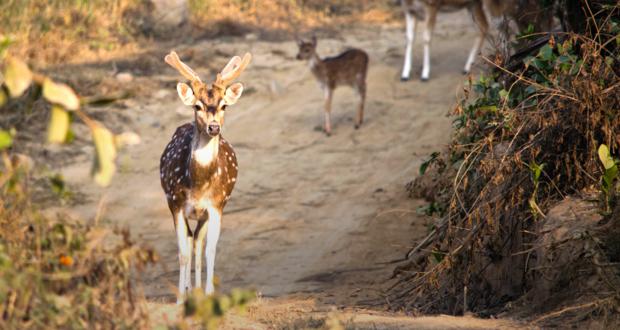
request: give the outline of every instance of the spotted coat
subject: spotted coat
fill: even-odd
[[[160,164],[160,174],[161,184],[166,196],[169,208],[173,215],[180,211],[184,211],[185,217],[198,220],[204,220],[207,215],[205,211],[207,203],[218,209],[222,210],[230,197],[237,179],[238,167],[235,153],[231,145],[220,136],[214,137],[209,139],[217,139],[216,157],[207,164],[200,164],[193,156],[198,140],[198,133],[193,123],[187,123],[177,128],[171,140],[166,147],[161,157]]]

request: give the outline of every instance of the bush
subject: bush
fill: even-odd
[[[127,231],[111,230],[92,225],[86,225],[61,218],[51,219],[43,215],[30,203],[25,183],[28,172],[27,164],[17,158],[11,159],[3,152],[4,165],[0,177],[0,327],[8,329],[77,328],[144,328],[149,324],[142,295],[131,279],[132,270],[138,270],[155,261],[153,250],[133,244]]]
[[[618,200],[618,183],[606,172],[613,168],[613,158],[620,156],[620,71],[619,6],[607,6],[598,27],[596,35],[562,33],[548,36],[532,43],[536,46],[518,53],[506,64],[470,83],[467,97],[455,111],[455,135],[449,149],[433,167],[436,186],[426,190],[449,193],[431,195],[440,210],[445,210],[432,233],[408,254],[410,260],[395,271],[399,279],[391,291],[390,301],[396,306],[412,310],[457,314],[472,311],[487,315],[507,310],[507,304],[525,296],[542,279],[533,265],[536,258],[537,241],[548,210],[567,195],[576,194],[588,196],[593,187],[605,193],[596,193],[602,213],[614,208]],[[614,276],[620,269],[601,267],[600,255],[605,255],[604,239],[593,237],[595,254],[585,256],[604,288],[590,289],[590,298],[606,300],[606,309],[613,310],[619,301],[612,281],[605,281],[607,276]],[[557,307],[548,301],[528,301],[539,307],[539,312]],[[608,215],[605,221],[620,227],[620,222]],[[599,147],[604,144],[608,152],[599,158]],[[598,304],[585,304],[590,310]],[[611,261],[618,256],[606,255]]]

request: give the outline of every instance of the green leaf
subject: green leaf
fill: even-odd
[[[8,48],[13,41],[9,36],[0,36],[0,60],[4,58],[4,54],[5,55]]]
[[[435,262],[440,263],[444,258],[446,254],[440,251],[434,249],[434,250],[431,251],[431,254],[435,260]]]
[[[485,105],[487,106],[482,106],[478,108],[480,111],[491,112],[497,112],[497,106],[495,105]]]
[[[20,60],[13,57],[8,57],[6,65],[4,75],[5,80],[5,84],[9,91],[11,97],[15,98],[21,96],[25,90],[29,87],[32,82],[32,73],[26,64]]]
[[[70,117],[68,112],[64,110],[61,106],[55,105],[51,107],[51,115],[50,120],[48,124],[48,143],[56,143],[58,144],[63,143],[67,140],[70,122]]]
[[[439,152],[433,152],[430,157],[430,158],[425,161],[420,165],[419,172],[420,175],[424,175],[428,167],[432,162],[436,160],[439,155]]]
[[[545,163],[541,164],[538,164],[534,162],[531,162],[529,166],[533,176],[534,182],[536,183],[538,182],[543,169],[545,167]]]
[[[65,109],[70,110],[77,110],[80,104],[79,100],[73,89],[66,85],[61,83],[55,83],[50,78],[46,78],[43,84],[43,95],[46,99],[52,103],[62,105]]]
[[[0,129],[0,150],[3,150],[11,146],[13,141],[11,134],[8,132]]]
[[[97,183],[103,186],[107,186],[111,181],[111,179],[116,169],[115,161],[116,155],[116,149],[114,141],[114,136],[111,132],[101,125],[97,123],[91,123],[90,126],[95,145],[96,153],[94,168],[94,178]]]
[[[598,155],[601,162],[606,170],[608,170],[615,166],[615,162],[611,156],[608,148],[605,144],[601,144],[599,147],[598,151]]]
[[[538,55],[539,58],[545,61],[550,61],[553,57],[553,51],[552,47],[548,44],[547,44],[540,48]]]
[[[499,96],[503,99],[507,99],[509,95],[509,92],[507,90],[503,89],[499,91]]]

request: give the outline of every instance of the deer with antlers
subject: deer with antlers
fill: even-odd
[[[179,278],[179,294],[178,303],[182,302],[185,295],[191,288],[191,256],[195,255],[195,287],[201,287],[202,253],[203,243],[206,235],[206,276],[205,293],[211,295],[214,291],[214,265],[217,243],[219,239],[223,210],[232,193],[237,178],[238,168],[236,156],[232,147],[221,135],[226,107],[235,104],[243,92],[243,85],[239,83],[232,83],[243,71],[252,59],[248,52],[242,59],[237,56],[233,57],[218,75],[212,84],[203,83],[195,72],[179,59],[178,55],[173,51],[165,57],[165,61],[185,77],[191,84],[177,83],[177,93],[185,105],[193,107],[194,121],[178,127],[162,154],[160,162],[160,173],[161,183],[172,215],[178,241],[180,273]],[[189,224],[190,219],[198,221],[193,232]]]

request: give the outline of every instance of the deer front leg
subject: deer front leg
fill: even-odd
[[[430,47],[433,30],[435,25],[437,12],[437,8],[433,6],[427,6],[427,15],[425,18],[425,28],[423,36],[424,46],[424,51],[423,66],[421,78],[422,81],[428,81],[430,74],[430,65],[431,67],[430,58]]]
[[[213,281],[214,277],[214,269],[217,241],[218,243],[221,227],[221,210],[214,207],[208,207],[207,235],[206,233],[207,238],[205,252],[206,252],[207,276],[205,286],[205,293],[209,295],[214,293],[214,285]]]
[[[204,239],[207,232],[207,226],[205,226],[205,220],[200,220],[195,231],[194,236],[194,240],[195,248],[194,246],[195,256],[195,288],[201,288],[202,286],[201,271],[202,273],[202,250],[204,246]]]
[[[191,240],[188,234],[188,227],[182,211],[179,211],[175,217],[175,227],[177,235],[179,254],[179,266],[180,266],[177,304],[183,303],[186,294],[189,290],[192,284],[187,282],[190,276],[191,270]]]
[[[488,23],[483,9],[481,4],[477,4],[472,10],[473,17],[475,22],[478,26],[480,30],[480,35],[476,40],[471,50],[464,68],[463,73],[466,74],[470,72],[472,65],[476,58],[479,53],[486,36],[488,29]]]
[[[325,97],[324,114],[325,118],[324,129],[327,136],[331,136],[331,106],[332,100],[333,90],[330,86],[325,86],[324,89]]]
[[[366,88],[364,78],[360,75],[358,78],[358,86],[357,91],[359,95],[359,100],[357,116],[356,121],[354,126],[356,130],[357,129],[361,126],[363,122],[364,112],[364,107],[366,95]]]
[[[413,46],[415,38],[415,32],[417,24],[417,20],[409,11],[405,11],[406,29],[406,48],[404,60],[403,70],[401,76],[401,81],[405,81],[409,80],[412,64],[413,50]]]

